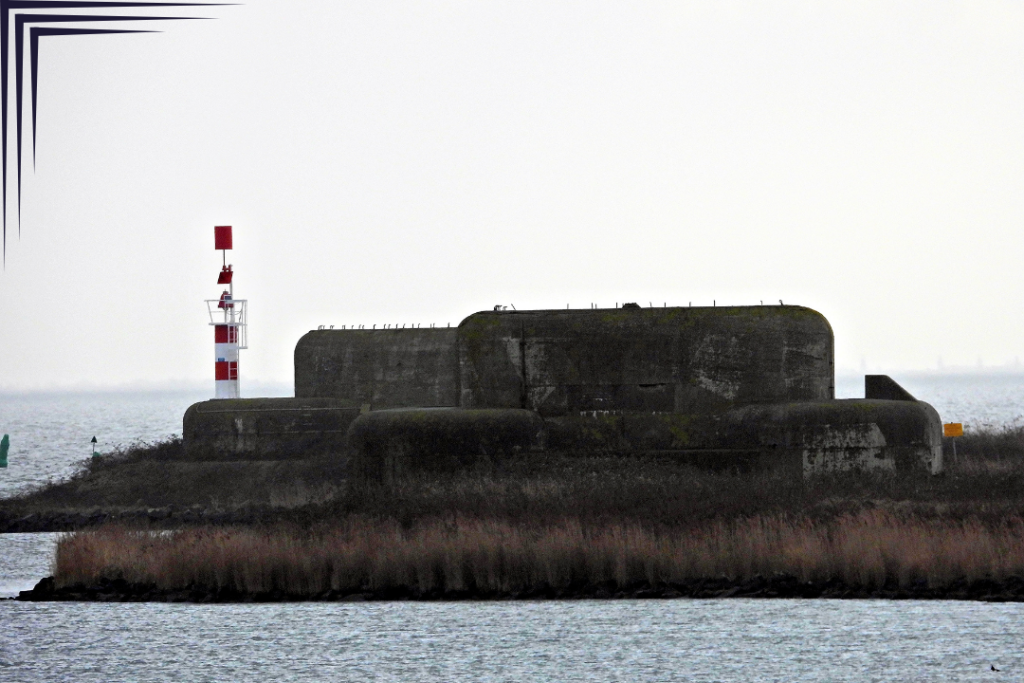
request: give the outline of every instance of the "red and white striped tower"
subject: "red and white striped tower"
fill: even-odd
[[[219,299],[206,300],[211,325],[215,327],[215,398],[220,399],[239,398],[239,350],[247,348],[246,300],[236,300],[233,296],[233,275],[232,266],[226,263],[226,251],[232,249],[232,226],[215,226],[215,249],[222,251],[223,260],[222,269],[216,282],[220,285],[227,285],[228,289],[224,290]]]

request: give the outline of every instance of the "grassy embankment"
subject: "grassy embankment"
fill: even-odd
[[[345,463],[334,458],[244,462],[240,461],[191,461],[186,459],[181,439],[175,439],[155,444],[138,444],[83,461],[77,473],[66,481],[54,482],[12,498],[0,500],[0,531],[36,531],[67,530],[118,519],[136,524],[148,521],[162,527],[202,522],[256,521],[274,518],[287,511],[314,507],[337,498],[345,486]]]
[[[56,586],[76,598],[193,599],[387,597],[449,597],[772,594],[793,595],[866,595],[1024,598],[1024,494],[1024,430],[968,435],[957,444],[960,457],[943,477],[851,474],[800,480],[769,472],[710,472],[681,466],[668,459],[536,454],[485,471],[412,476],[390,488],[345,487],[340,467],[316,480],[296,477],[317,472],[313,464],[277,463],[290,477],[237,482],[233,498],[221,484],[217,499],[252,506],[257,485],[264,487],[260,504],[274,509],[273,501],[313,480],[328,493],[287,508],[303,512],[288,521],[246,526],[198,527],[159,537],[120,526],[66,536],[59,545],[55,565]],[[100,464],[76,485],[105,474]],[[171,483],[165,489],[192,489],[185,483]]]

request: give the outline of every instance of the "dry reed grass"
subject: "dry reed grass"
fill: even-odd
[[[791,575],[802,581],[839,581],[850,587],[908,586],[924,582],[937,589],[956,581],[1024,575],[1024,519],[1014,518],[994,527],[975,520],[912,519],[881,511],[866,511],[820,523],[779,515],[715,521],[690,528],[651,530],[634,523],[592,528],[571,520],[556,525],[534,526],[476,519],[433,519],[405,529],[398,522],[356,517],[313,531],[287,527],[264,529],[204,528],[157,535],[117,528],[69,534],[58,542],[54,570],[58,586],[93,585],[103,579],[153,585],[160,590],[200,589],[253,595],[277,591],[292,596],[313,596],[329,591],[386,593],[400,588],[417,595],[462,591],[485,595],[526,591],[542,586],[556,589],[598,583],[669,585],[705,578],[744,581],[758,576]]]
[[[1021,463],[1024,459],[1024,426],[1012,425],[1000,429],[988,428],[970,429],[961,437],[956,437],[957,457],[953,456],[953,438],[943,438],[943,448],[947,463],[951,463],[954,468],[961,462],[966,463],[985,461],[997,461],[1007,463]]]

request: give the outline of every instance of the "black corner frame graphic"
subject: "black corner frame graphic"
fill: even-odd
[[[235,3],[76,1],[48,0],[0,0],[0,122],[0,165],[2,172],[0,194],[2,198],[2,245],[4,263],[6,259],[7,181],[9,102],[10,35],[13,22],[15,56],[14,60],[17,184],[18,231],[20,236],[21,222],[22,154],[23,148],[24,58],[26,28],[29,36],[30,60],[32,145],[34,165],[37,134],[36,124],[39,52],[39,40],[44,37],[55,36],[96,35],[158,32],[139,29],[83,28],[61,26],[49,27],[40,24],[79,24],[97,22],[173,21],[209,18],[210,17],[156,16],[129,13],[133,9],[207,7],[228,5]],[[87,13],[65,14],[60,12],[69,10],[79,11],[96,10],[117,10],[118,14]]]

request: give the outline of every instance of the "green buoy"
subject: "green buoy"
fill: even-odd
[[[94,435],[91,440],[92,446],[92,456],[95,457],[99,455],[96,451],[97,438]]]
[[[0,468],[6,468],[8,465],[9,436],[5,433],[0,441]]]

